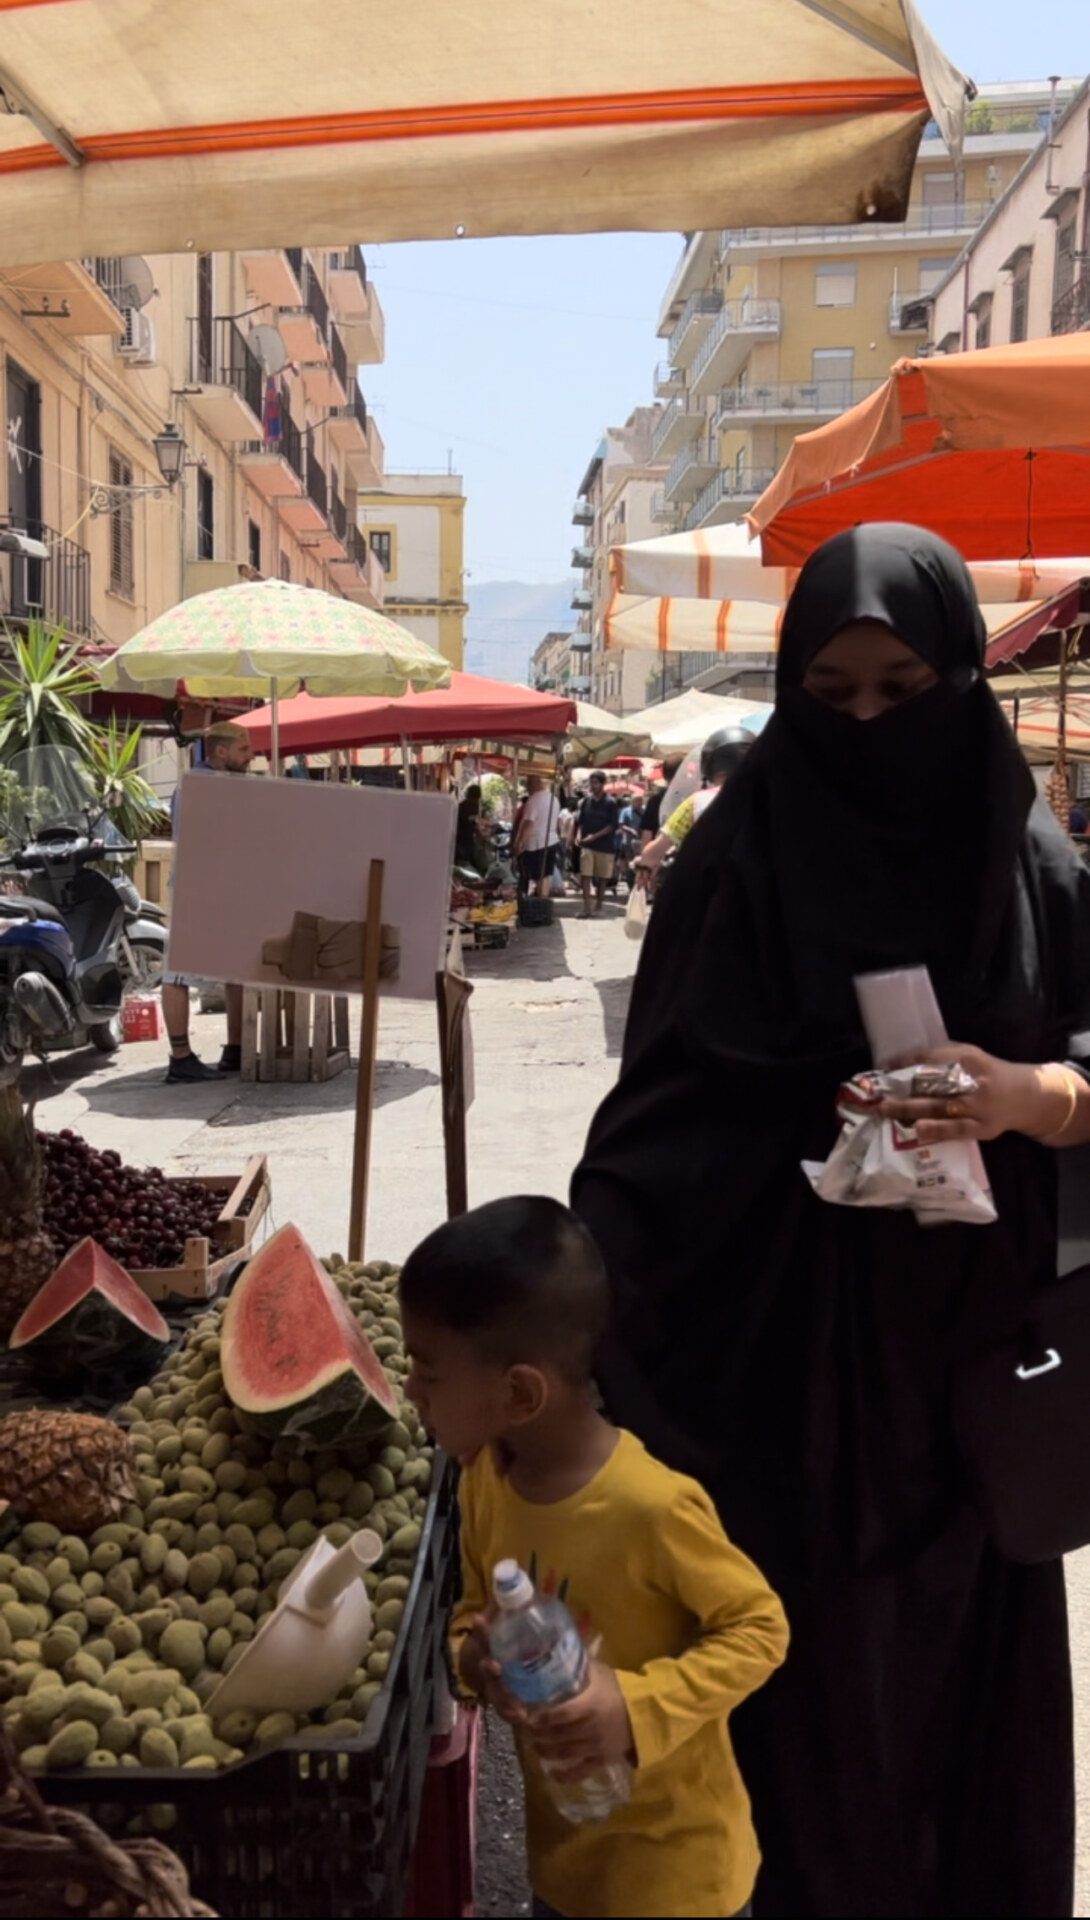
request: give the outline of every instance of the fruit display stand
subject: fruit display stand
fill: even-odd
[[[271,1182],[266,1155],[252,1155],[241,1175],[190,1175],[211,1192],[223,1195],[223,1206],[208,1237],[188,1238],[182,1263],[170,1268],[132,1269],[132,1277],[153,1301],[179,1300],[201,1302],[214,1298],[229,1270],[249,1251],[257,1228],[271,1205]]]

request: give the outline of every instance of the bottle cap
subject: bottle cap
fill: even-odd
[[[496,1564],[493,1573],[493,1591],[495,1599],[502,1611],[516,1610],[530,1603],[534,1595],[533,1583],[515,1559],[506,1559]]]

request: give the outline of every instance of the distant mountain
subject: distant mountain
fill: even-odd
[[[466,620],[466,670],[496,679],[526,684],[531,654],[547,632],[572,630],[577,618],[570,605],[572,584],[570,580],[544,585],[519,582],[468,582],[469,613]]]

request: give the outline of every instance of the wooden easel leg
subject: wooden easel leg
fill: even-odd
[[[384,861],[372,860],[369,871],[363,963],[363,984],[348,1252],[350,1261],[363,1260],[369,1178],[375,1080],[380,970],[382,950],[382,907]]]

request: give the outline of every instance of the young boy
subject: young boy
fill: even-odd
[[[704,1490],[653,1460],[632,1435],[614,1428],[595,1410],[590,1374],[608,1311],[607,1279],[600,1253],[576,1217],[551,1199],[523,1197],[494,1202],[446,1224],[417,1247],[401,1274],[401,1314],[413,1365],[407,1390],[436,1438],[461,1465],[463,1595],[452,1622],[457,1663],[464,1684],[516,1726],[526,1786],[529,1864],[537,1914],[570,1916],[731,1916],[747,1909],[760,1861],[749,1805],[730,1744],[728,1713],[766,1680],[785,1655],[788,1633],[780,1603],[751,1563],[729,1544]],[[503,1686],[488,1643],[493,1567],[502,1558],[516,1558],[542,1590],[561,1595],[594,1652],[589,1686],[578,1698],[530,1718]],[[631,1800],[601,1824],[571,1825],[555,1809],[540,1764],[572,1778],[622,1759],[635,1768]]]

